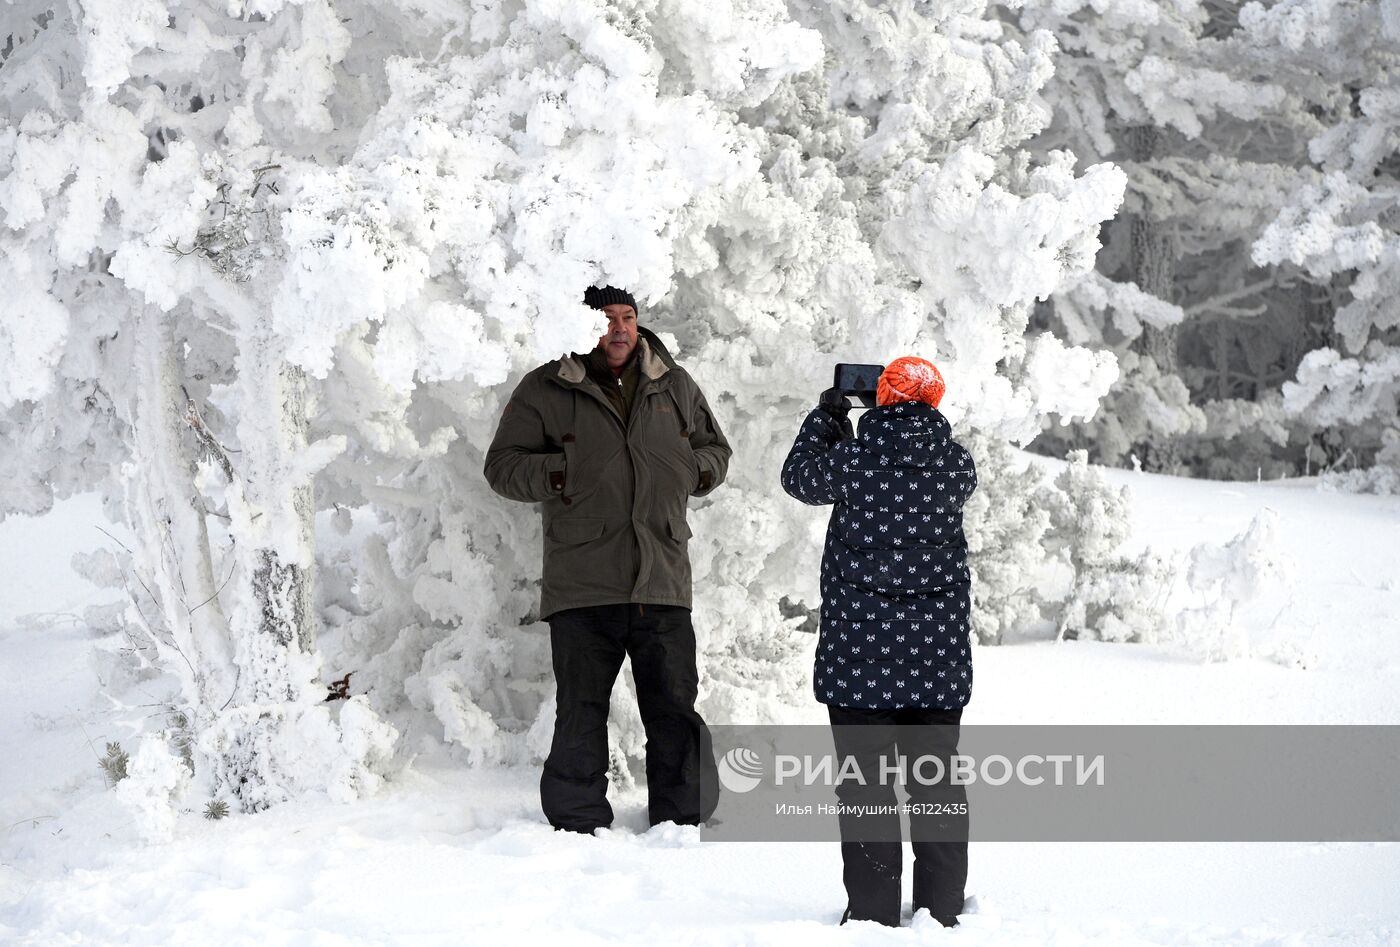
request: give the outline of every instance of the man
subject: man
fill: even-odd
[[[691,623],[691,571],[688,555],[687,497],[706,495],[724,480],[731,451],[697,385],[652,333],[638,326],[635,300],[629,292],[609,286],[588,288],[584,303],[607,314],[608,329],[592,352],[552,361],[528,373],[511,395],[486,458],[484,473],[493,490],[513,500],[540,504],[545,534],[541,616],[550,623],[557,706],[553,743],[540,781],[544,815],[556,828],[588,833],[611,824],[613,812],[606,798],[608,759],[607,719],[611,690],[625,655],[631,659],[640,711],[647,737],[646,760],[650,823],[700,824],[713,813],[719,790],[708,730],[694,706],[698,685],[695,636]]]

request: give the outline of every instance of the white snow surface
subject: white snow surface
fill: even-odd
[[[119,740],[139,762],[142,701],[158,699],[137,681],[111,701],[99,689],[101,637],[76,618],[83,606],[102,599],[66,570],[70,553],[103,545],[101,508],[85,496],[36,521],[13,517],[0,525],[0,721],[0,944],[112,944],[748,944],[1387,944],[1400,942],[1400,844],[1204,844],[972,843],[968,913],[949,931],[921,915],[897,932],[863,923],[837,927],[844,901],[837,844],[704,844],[690,827],[646,827],[644,789],[613,795],[616,825],[593,839],[551,831],[538,811],[535,767],[468,766],[443,747],[424,745],[374,797],[345,805],[311,798],[215,822],[201,818],[202,800],[186,799],[156,843],[138,824],[150,814],[108,787],[96,763],[107,741]],[[968,723],[1400,723],[1400,499],[1318,492],[1311,481],[1251,484],[1202,482],[1112,471],[1111,480],[1132,486],[1137,542],[1177,551],[1238,536],[1266,509],[1275,512],[1278,537],[1299,565],[1293,596],[1270,631],[1255,633],[1250,657],[1209,664],[1164,647],[1079,641],[978,648],[976,692],[963,720]],[[1307,658],[1300,664],[1275,658],[1285,647]],[[825,720],[821,706],[811,704],[811,722]]]

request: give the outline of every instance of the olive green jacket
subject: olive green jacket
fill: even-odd
[[[586,370],[584,356],[572,355],[539,367],[525,376],[511,395],[485,460],[484,475],[494,491],[510,499],[541,504],[544,552],[541,618],[563,609],[605,604],[636,603],[691,606],[691,570],[687,548],[691,532],[686,520],[687,497],[706,495],[725,479],[731,450],[698,386],[650,331],[641,328],[635,355],[641,375],[629,417],[625,419]]]

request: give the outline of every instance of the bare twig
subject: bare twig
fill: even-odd
[[[187,389],[182,386],[182,391],[186,399],[184,419],[194,432],[197,439],[208,455],[214,459],[219,465],[229,483],[235,482],[234,470],[228,456],[228,452],[208,428],[195,401],[190,395]]]
[[[12,823],[6,826],[4,830],[7,832],[17,826],[27,823],[37,824],[39,821],[50,820],[57,818],[55,815],[44,815],[25,818]]]
[[[238,685],[241,679],[241,666],[235,666],[236,674],[235,681],[228,698],[220,708],[220,713],[228,707],[237,691]]]
[[[224,581],[216,591],[208,598],[188,611],[190,615],[218,597],[231,580],[236,567],[236,562],[230,565],[229,573]]]
[[[95,526],[96,529],[101,532],[130,554],[134,556],[135,554],[132,550],[108,531],[100,526]]]
[[[199,248],[198,244],[194,245],[190,250],[182,250],[179,246],[178,240],[172,239],[165,244],[166,251],[181,257],[188,256],[198,252]]]
[[[102,757],[97,752],[90,736],[87,732],[85,726],[81,720],[79,720],[79,725],[84,735],[90,750],[94,753],[94,758],[100,761]]]
[[[280,169],[281,166],[277,164],[270,164],[254,169],[255,183],[253,188],[250,194],[250,198],[256,197],[259,189],[265,187],[274,193],[279,193],[275,182],[263,182],[261,178],[263,174],[271,170]]]
[[[175,580],[179,586],[179,597],[180,603],[186,605],[188,611],[183,573],[179,566],[179,557],[175,548],[170,528],[171,522],[169,517],[162,515],[160,519],[160,526],[163,554],[168,553],[170,561],[166,566],[167,571],[173,574]]]
[[[1277,278],[1270,277],[1233,291],[1218,295],[1186,307],[1187,316],[1192,316],[1207,311],[1224,309],[1231,302],[1252,296],[1277,284]]]
[[[123,572],[123,587],[129,598],[137,604],[138,612],[140,612],[143,621],[147,626],[148,632],[154,637],[153,627],[145,617],[139,601],[131,592],[129,585],[126,581],[126,569]],[[158,603],[159,599],[154,594],[136,570],[132,569],[131,573],[152,601]]]
[[[146,616],[138,598],[133,595],[126,580],[127,570],[123,570],[123,586],[129,599],[135,604],[149,638],[155,643],[172,649],[185,661],[193,678],[198,680],[198,674],[193,667],[192,663],[172,637],[169,643],[163,642],[156,634],[154,627]],[[131,573],[153,601],[159,601],[135,570],[131,570]]]

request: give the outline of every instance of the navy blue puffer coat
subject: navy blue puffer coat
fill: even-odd
[[[869,410],[860,421],[858,438],[847,437],[837,421],[819,408],[808,415],[783,466],[782,484],[788,494],[811,505],[835,504],[828,527],[821,569],[822,609],[814,679],[816,698],[825,704],[858,708],[929,707],[951,709],[965,706],[971,694],[972,672],[969,638],[970,583],[961,509],[977,485],[974,464],[968,451],[951,439],[950,425],[940,411],[922,402],[903,402]]]

